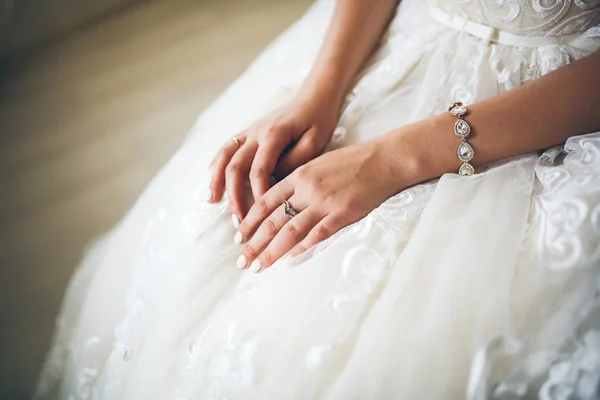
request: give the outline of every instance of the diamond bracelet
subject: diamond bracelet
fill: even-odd
[[[466,139],[470,133],[471,129],[468,123],[462,118],[467,112],[467,108],[460,102],[455,102],[449,109],[450,113],[458,118],[458,119],[454,125],[453,131],[455,135],[459,137],[461,141],[457,149],[457,156],[462,163],[458,170],[458,174],[464,176],[469,176],[474,174],[474,168],[469,162],[474,158],[474,151],[471,145],[467,143]]]

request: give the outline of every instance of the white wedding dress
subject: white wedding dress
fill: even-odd
[[[239,254],[226,200],[214,206],[206,203],[209,160],[224,142],[264,114],[291,98],[309,71],[333,11],[333,0],[321,0],[266,50],[246,72],[201,116],[182,148],[162,170],[121,223],[91,248],[71,283],[57,323],[57,332],[37,389],[37,398],[78,400],[199,399],[514,399],[518,398],[575,399],[600,398],[600,133],[590,133],[569,139],[564,146],[491,164],[469,178],[447,173],[438,180],[412,187],[389,199],[369,215],[297,259],[281,261],[260,275],[238,270],[234,265]],[[376,51],[348,96],[331,148],[359,142],[443,111],[455,100],[470,104],[517,87],[600,48],[600,0],[405,0]]]

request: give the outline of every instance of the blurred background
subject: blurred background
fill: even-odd
[[[266,45],[308,8],[311,0],[0,0],[0,399],[28,399],[49,344],[54,322],[67,282],[88,243],[118,222],[153,176],[180,144],[198,115],[252,60]]]

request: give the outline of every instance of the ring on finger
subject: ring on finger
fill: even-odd
[[[242,143],[240,139],[241,138],[239,138],[235,136],[230,139],[239,147],[243,146],[242,145]]]
[[[283,202],[284,214],[292,218],[298,215],[300,213],[294,209],[287,200]]]

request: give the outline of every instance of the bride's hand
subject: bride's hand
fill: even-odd
[[[393,151],[379,141],[375,141],[347,147],[327,153],[299,168],[272,188],[254,204],[240,225],[235,240],[239,243],[251,238],[243,248],[237,266],[257,272],[269,267],[278,259],[287,253],[297,255],[317,244],[349,224],[358,221],[404,187],[403,171],[399,169]],[[287,200],[298,213],[295,217],[285,216],[283,203]]]
[[[212,172],[210,188],[212,193],[210,202],[220,201],[226,189],[231,203],[231,212],[241,220],[245,216],[244,191],[244,182],[249,176],[254,198],[258,200],[270,187],[270,175],[283,177],[320,154],[330,140],[339,117],[340,100],[333,100],[331,95],[314,95],[308,96],[300,95],[288,104],[263,118],[248,129],[237,135],[235,139],[228,141],[215,157],[212,163]]]

